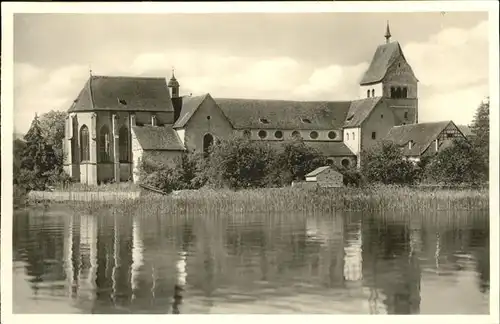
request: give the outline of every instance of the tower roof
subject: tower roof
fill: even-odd
[[[168,83],[168,87],[177,87],[177,89],[180,85],[176,78],[175,79],[174,69],[172,69],[172,76]]]
[[[386,43],[389,43],[390,41],[391,36],[389,24],[389,21],[387,21],[386,32],[384,36],[386,39]]]
[[[404,57],[402,50],[398,42],[392,42],[378,46],[373,58],[369,67],[365,73],[359,85],[367,85],[376,83],[382,81],[386,74],[390,66],[400,57]]]

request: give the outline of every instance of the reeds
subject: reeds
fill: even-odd
[[[297,213],[316,214],[334,213],[338,211],[355,211],[378,212],[394,211],[409,212],[457,211],[466,210],[489,210],[489,193],[487,189],[462,189],[458,190],[448,189],[424,190],[418,188],[390,186],[374,186],[363,188],[343,188],[308,190],[292,188],[246,190],[237,191],[204,189],[195,191],[181,192],[176,195],[163,196],[151,195],[142,197],[136,200],[123,200],[104,203],[96,202],[73,202],[75,206],[83,208],[90,212],[103,208],[112,208],[118,213],[133,213],[137,212],[148,215],[191,215],[258,214]]]

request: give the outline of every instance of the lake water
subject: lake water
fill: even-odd
[[[317,313],[342,314],[489,314],[489,229],[487,212],[423,215],[371,215],[360,213],[349,213],[330,215],[201,215],[188,216],[108,215],[90,216],[59,208],[16,212],[14,217],[13,248],[13,313]]]

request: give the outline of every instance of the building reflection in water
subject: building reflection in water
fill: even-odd
[[[344,277],[346,281],[353,282],[359,282],[363,279],[362,270],[363,265],[362,250],[362,226],[361,221],[356,221],[346,226],[347,228],[345,235],[345,242],[344,251],[345,255],[344,268]]]
[[[141,232],[139,220],[136,218],[134,218],[132,226],[132,254],[131,277],[132,301],[135,300],[137,291],[139,290],[139,280],[141,272],[141,268],[143,267],[144,263],[143,253],[144,249]]]

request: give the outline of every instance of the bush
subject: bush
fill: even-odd
[[[364,151],[362,160],[361,171],[364,178],[370,183],[397,184],[412,184],[418,181],[419,175],[419,168],[413,163],[405,159],[398,146],[391,142],[387,141],[383,141],[376,144],[375,146],[368,150]]]

